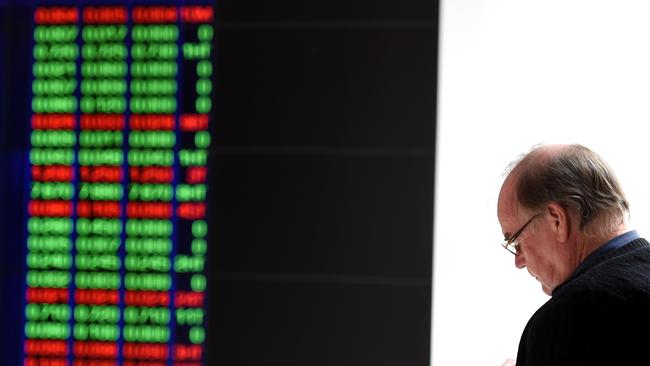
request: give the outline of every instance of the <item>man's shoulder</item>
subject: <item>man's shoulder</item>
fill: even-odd
[[[628,286],[635,288],[650,289],[650,242],[643,238],[638,238],[619,248],[606,253],[588,268],[572,278],[564,284],[557,295],[576,292],[585,295],[591,294],[597,295],[603,292],[607,293]]]
[[[581,276],[576,279],[577,284],[584,286],[590,284],[609,284],[613,281],[619,287],[624,284],[650,288],[650,255],[650,244],[645,238],[639,238],[622,247],[605,254],[601,260]]]
[[[610,253],[600,262],[564,284],[560,290],[554,293],[552,298],[544,305],[548,312],[582,312],[589,309],[595,309],[595,311],[633,308],[640,305],[650,307],[650,243],[644,239],[637,239],[629,244]]]

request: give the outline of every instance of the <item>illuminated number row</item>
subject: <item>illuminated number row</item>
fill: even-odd
[[[210,79],[204,78],[202,78],[197,81],[196,86],[196,91],[199,95],[203,96],[207,96],[211,93],[212,89],[212,83]]]
[[[103,358],[110,357],[115,358],[118,354],[118,346],[115,342],[92,341],[79,340],[74,343],[73,354],[79,357],[98,357]],[[75,361],[75,363],[81,363],[83,362]],[[92,361],[92,363],[97,363],[96,361]]]
[[[117,219],[107,219],[101,218],[93,219],[81,218],[77,220],[76,230],[78,234],[83,236],[90,235],[96,235],[117,236],[121,234],[123,228],[121,220]]]
[[[166,256],[143,256],[127,255],[125,258],[125,268],[129,271],[133,271],[146,272],[150,271],[159,272],[168,272],[171,268],[171,260]]]
[[[101,43],[117,41],[124,41],[128,31],[127,26],[123,25],[88,25],[83,28],[82,34],[82,38],[84,42],[92,42]]]
[[[114,253],[118,251],[120,244],[120,237],[92,236],[78,236],[75,242],[75,247],[78,253]]]
[[[178,67],[175,61],[138,61],[131,64],[131,72],[132,76],[137,77],[175,77],[178,72]]]
[[[80,199],[84,200],[88,199],[95,200],[108,200],[119,201],[123,196],[124,191],[122,185],[115,183],[85,183],[83,182],[79,184],[80,189],[78,195]]]
[[[207,234],[208,228],[208,227],[207,223],[203,220],[198,220],[193,222],[191,227],[192,235],[196,238],[205,238]]]
[[[204,270],[205,260],[204,256],[199,256],[177,255],[174,260],[174,269],[177,273],[196,272],[201,272]],[[202,282],[197,282],[196,284],[203,292],[204,286]],[[198,279],[195,281],[200,281],[203,279],[199,276],[193,276],[193,281],[195,277]],[[196,286],[192,286],[193,289]]]
[[[200,113],[209,113],[212,107],[212,103],[210,98],[204,95],[200,95],[196,100],[195,105],[196,110]]]
[[[111,147],[121,147],[123,143],[123,133],[119,131],[90,131],[84,130],[79,133],[79,143],[81,147],[94,147],[98,148]]]
[[[134,149],[128,151],[128,161],[129,165],[134,166],[172,166],[174,162],[174,157],[173,150],[158,150],[148,149],[144,150]]]
[[[170,328],[167,326],[143,325],[125,325],[124,327],[123,334],[124,340],[128,342],[142,342],[165,343],[169,342],[170,338]]]
[[[146,290],[165,291],[169,291],[171,287],[171,276],[168,274],[158,274],[148,273],[144,274],[128,273],[125,276],[125,286],[127,290]]]
[[[179,184],[176,189],[176,199],[179,201],[204,201],[206,198],[207,188],[205,184],[192,185],[188,184]]]
[[[178,40],[179,32],[177,25],[135,25],[132,29],[132,38],[134,42],[175,42]]]
[[[122,208],[119,202],[115,201],[79,201],[77,205],[77,213],[78,217],[88,218],[92,217],[93,218],[115,218],[120,217],[122,212]]]
[[[100,44],[84,44],[82,50],[81,54],[83,59],[126,59],[128,51],[125,45],[120,43],[102,43]]]
[[[73,180],[74,174],[73,167],[69,166],[62,166],[58,165],[50,166],[45,166],[33,165],[31,168],[32,178],[34,182],[69,182]]]
[[[199,41],[204,42],[211,42],[213,38],[214,31],[212,25],[206,24],[200,24],[197,30],[197,37]]]
[[[128,67],[126,62],[112,61],[102,61],[92,62],[84,61],[81,66],[81,73],[84,78],[101,77],[107,77],[122,78],[126,76],[127,74]]]
[[[34,32],[34,39],[37,43],[44,42],[58,43],[73,42],[76,40],[79,30],[77,26],[71,25],[40,25],[35,27]]]
[[[207,158],[208,154],[206,150],[186,150],[184,149],[179,152],[180,163],[182,167],[195,166],[206,166],[207,162]]]
[[[91,166],[81,166],[79,170],[80,172],[80,177],[82,181],[93,182],[121,182],[124,176],[122,166],[101,166],[97,167]]]
[[[171,96],[159,96],[147,98],[145,97],[133,96],[130,101],[130,110],[134,113],[174,113],[177,108],[177,101],[175,97]]]
[[[72,265],[72,254],[50,253],[43,254],[37,253],[28,253],[26,262],[28,268],[33,269],[70,269]]]
[[[205,331],[203,327],[201,326],[195,326],[189,329],[189,338],[190,342],[195,343],[203,343],[205,339]]]
[[[79,54],[79,49],[77,45],[73,43],[67,44],[50,44],[36,43],[33,50],[33,55],[34,59],[39,60],[50,60],[55,59],[70,60],[74,60],[78,58]]]
[[[84,94],[107,95],[110,94],[124,94],[126,91],[127,85],[125,80],[113,79],[84,79],[81,83],[81,92]]]
[[[126,226],[126,231],[127,235],[132,236],[164,237],[170,237],[173,231],[173,223],[169,220],[146,220],[128,219]]]
[[[85,96],[81,98],[80,108],[83,113],[123,113],[126,111],[126,107],[127,103],[126,98],[119,96],[112,96],[108,97],[104,96],[95,97],[89,96]]]
[[[61,146],[62,147],[73,147],[76,142],[76,135],[74,131],[70,131],[64,130],[60,131],[56,130],[34,130],[31,135],[31,140],[32,146],[45,147]]]
[[[147,94],[175,94],[177,91],[177,84],[176,80],[172,79],[136,79],[131,81],[130,89],[132,94],[136,95]]]
[[[121,284],[121,278],[118,272],[95,272],[82,271],[75,273],[75,287],[83,289],[118,289]]]
[[[149,322],[156,324],[162,325],[166,325],[170,323],[171,317],[170,312],[168,308],[153,307],[126,307],[124,310],[124,319],[126,323],[139,323],[141,324]]]
[[[70,320],[71,315],[70,306],[67,304],[37,304],[34,303],[30,304],[26,304],[25,311],[26,318],[30,321],[45,321],[50,319],[59,322],[66,322]]]
[[[131,48],[132,56],[133,60],[150,59],[173,59],[177,58],[178,54],[178,45],[171,43],[134,43]]]
[[[212,76],[212,72],[213,70],[211,61],[207,60],[202,60],[197,63],[196,70],[198,76],[202,78],[208,78]]]
[[[76,112],[78,105],[76,98],[72,96],[69,97],[65,96],[35,96],[32,100],[32,110],[37,113],[72,113]]]
[[[204,149],[208,148],[211,142],[211,138],[209,133],[206,131],[200,131],[195,134],[194,142],[196,147],[199,148]]]
[[[121,262],[120,258],[116,255],[100,254],[77,254],[75,257],[75,267],[79,270],[89,270],[94,271],[98,270],[111,271],[118,271],[121,267]]]
[[[176,134],[171,131],[132,131],[129,135],[129,146],[136,148],[163,148],[170,149],[174,147],[176,143]]]
[[[74,317],[75,321],[82,322],[100,322],[117,323],[120,319],[120,310],[118,306],[99,306],[76,305],[74,311]]]
[[[70,328],[69,324],[53,322],[36,322],[28,321],[25,325],[25,334],[27,338],[34,338],[57,339],[66,339],[70,337]]]
[[[51,78],[68,77],[72,77],[76,76],[77,66],[76,68],[76,63],[72,61],[68,62],[56,62],[38,61],[33,63],[32,69],[33,75],[38,78],[43,77]]]
[[[130,181],[136,183],[169,183],[173,181],[174,177],[174,171],[172,167],[158,167],[154,166],[142,167],[133,166],[129,168],[129,173]]]
[[[83,148],[78,150],[78,161],[80,165],[85,166],[111,165],[113,166],[122,165],[124,160],[124,155],[121,149],[85,149]]]
[[[32,183],[30,195],[32,199],[40,199],[51,200],[60,199],[71,200],[74,194],[74,186],[70,183],[47,182],[47,183],[36,182]]]
[[[152,201],[163,201],[168,202],[172,200],[173,196],[173,188],[171,184],[131,184],[129,187],[129,200]]]
[[[30,287],[61,288],[67,288],[70,283],[72,279],[72,274],[68,271],[56,271],[52,270],[48,271],[28,270],[26,278],[27,285]]]
[[[75,155],[73,149],[39,148],[32,148],[30,151],[30,163],[34,165],[51,165],[55,164],[68,165],[72,165],[75,161],[74,157]]]
[[[205,59],[210,57],[212,45],[206,42],[204,43],[185,43],[183,46],[183,57],[188,60],[197,59]]]
[[[174,130],[175,124],[174,117],[169,115],[138,115],[136,114],[131,116],[129,123],[130,128],[135,131],[138,130]]]
[[[145,254],[154,255],[169,255],[172,250],[172,244],[171,239],[167,238],[127,238],[125,244],[127,253]]]
[[[33,217],[28,219],[28,232],[31,234],[48,234],[66,236],[72,234],[73,223],[71,219],[67,218],[45,218]]]
[[[75,116],[71,114],[56,114],[52,115],[44,114],[33,114],[31,121],[31,125],[32,129],[36,130],[41,129],[46,130],[50,129],[54,130],[69,129],[74,129],[76,125]]]
[[[32,84],[32,92],[36,95],[50,95],[73,94],[77,86],[77,82],[76,79],[70,78],[56,78],[52,79],[35,79]]]
[[[178,325],[199,325],[203,324],[204,317],[204,313],[203,309],[198,308],[194,308],[184,309],[176,309],[176,320]]]
[[[90,339],[95,340],[112,341],[114,342],[118,340],[120,332],[119,325],[101,324],[94,323],[90,325],[78,323],[74,325],[74,339],[85,340]]]
[[[72,248],[72,241],[70,237],[64,236],[47,236],[29,235],[27,241],[27,247],[30,252],[69,252]],[[32,253],[27,254],[31,255]]]
[[[131,358],[153,360],[167,360],[170,354],[168,346],[166,344],[144,343],[145,344],[131,343],[125,343],[123,349],[123,353],[126,358]]]

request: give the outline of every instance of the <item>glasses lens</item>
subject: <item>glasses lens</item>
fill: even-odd
[[[512,254],[517,255],[517,249],[516,242],[509,243],[507,242],[503,242],[502,245],[505,249],[512,253]]]

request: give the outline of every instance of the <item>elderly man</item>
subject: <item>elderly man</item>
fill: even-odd
[[[627,362],[646,364],[650,362],[650,353],[646,352],[650,327],[650,244],[635,231],[628,228],[627,221],[629,206],[622,189],[613,171],[598,154],[581,145],[545,145],[534,149],[514,163],[501,189],[498,200],[497,215],[505,238],[502,245],[513,254],[516,268],[526,268],[531,275],[541,283],[542,290],[551,297],[530,319],[521,336],[516,362],[516,366],[601,365],[621,365]]]

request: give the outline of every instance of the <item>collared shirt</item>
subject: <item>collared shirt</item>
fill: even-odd
[[[594,261],[609,251],[617,249],[623,246],[640,237],[636,230],[631,230],[612,239],[603,245],[587,256],[576,269],[573,274],[575,274],[590,266]]]

